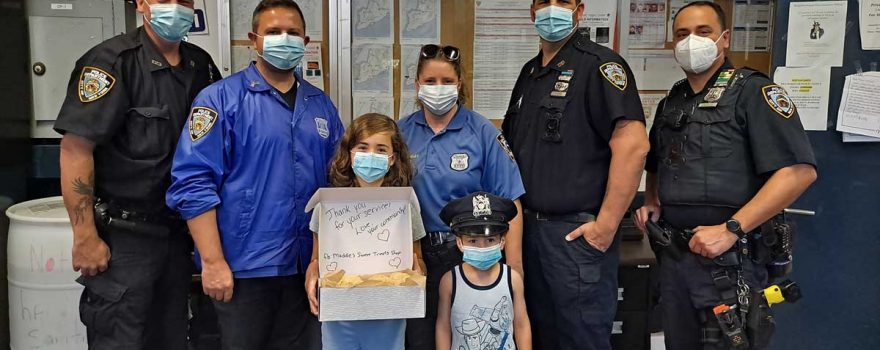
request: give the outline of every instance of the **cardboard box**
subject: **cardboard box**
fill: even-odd
[[[419,212],[418,201],[412,188],[323,188],[318,190],[306,206],[306,211],[319,210],[319,271],[322,278],[329,273],[343,271],[348,275],[363,275],[401,271],[410,269],[413,263],[411,211]],[[319,293],[320,321],[366,320],[420,318],[425,316],[425,286],[376,286],[378,287],[320,288]]]

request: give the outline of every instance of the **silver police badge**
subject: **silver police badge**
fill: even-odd
[[[218,113],[212,109],[205,107],[194,107],[191,112],[189,123],[189,128],[191,139],[194,142],[205,136],[213,126],[218,118]]]
[[[325,139],[329,137],[329,133],[328,122],[327,120],[323,118],[318,117],[314,119],[316,124],[316,128],[319,135],[320,136]]]
[[[476,217],[483,216],[492,215],[492,212],[489,199],[485,194],[479,194],[474,196],[472,201],[473,207],[473,216]]]
[[[765,100],[770,107],[781,116],[787,119],[791,117],[795,112],[795,108],[794,104],[788,96],[784,88],[778,85],[769,85],[762,88],[763,95]]]
[[[602,75],[613,85],[617,88],[622,91],[626,88],[627,84],[627,75],[623,67],[619,63],[613,62],[609,62],[600,66],[600,70]]]
[[[451,169],[458,171],[463,171],[467,169],[469,165],[469,158],[468,154],[464,153],[456,153],[451,156],[450,165]]]
[[[79,98],[81,102],[86,103],[95,101],[106,95],[112,88],[115,82],[115,78],[110,74],[103,70],[95,67],[85,66],[82,70],[78,86]]]

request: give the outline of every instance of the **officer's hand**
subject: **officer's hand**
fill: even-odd
[[[202,266],[202,284],[204,293],[214,300],[225,302],[231,301],[233,294],[234,281],[232,272],[225,260],[207,263],[203,261]]]
[[[568,234],[565,238],[568,242],[581,237],[586,240],[586,242],[601,252],[605,252],[613,242],[614,238],[614,230],[609,230],[601,227],[596,221],[587,223],[580,226]]]
[[[656,223],[659,220],[661,211],[660,206],[656,204],[647,204],[640,208],[634,213],[633,222],[642,233],[647,233],[646,223],[649,219]]]
[[[319,312],[317,294],[317,288],[319,275],[318,266],[317,260],[313,260],[309,265],[306,272],[306,278],[305,287],[309,301],[311,313],[316,316],[318,316]]]
[[[103,272],[107,269],[111,254],[107,245],[95,232],[94,234],[84,235],[83,238],[75,239],[72,251],[72,262],[74,271],[80,271],[83,276],[91,277]]]
[[[736,243],[738,236],[733,233],[728,231],[725,224],[713,226],[700,226],[693,229],[695,234],[689,242],[689,246],[691,251],[697,254],[711,259],[716,257],[727,251]]]

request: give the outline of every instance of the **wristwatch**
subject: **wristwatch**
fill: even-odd
[[[726,223],[726,228],[728,231],[733,233],[740,237],[744,236],[745,234],[742,229],[740,222],[738,220],[731,218]]]

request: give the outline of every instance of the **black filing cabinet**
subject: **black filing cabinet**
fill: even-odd
[[[625,217],[618,233],[623,236],[620,252],[620,264],[618,278],[618,299],[617,312],[613,326],[611,341],[614,350],[646,350],[650,348],[649,316],[650,312],[650,291],[649,276],[656,263],[655,257],[646,238],[634,227],[630,223],[629,219]]]

